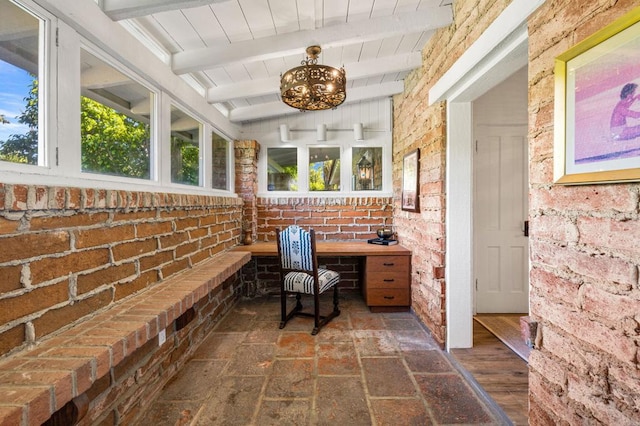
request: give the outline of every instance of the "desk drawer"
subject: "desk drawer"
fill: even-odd
[[[367,274],[373,273],[393,271],[397,272],[401,271],[405,272],[409,270],[410,266],[410,256],[370,256],[367,258],[366,269]]]
[[[393,272],[390,271],[378,272],[374,274],[367,274],[367,287],[372,289],[377,288],[400,288],[405,289],[409,286],[408,277],[408,272],[405,270],[401,271]]]
[[[404,289],[376,288],[372,288],[367,290],[367,304],[370,306],[406,306],[410,305],[409,289],[405,288]]]

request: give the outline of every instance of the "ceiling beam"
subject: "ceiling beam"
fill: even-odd
[[[230,111],[229,118],[231,122],[239,122],[263,119],[276,116],[300,113],[297,109],[292,108],[281,102],[271,102],[245,107],[237,108]],[[347,96],[345,104],[392,96],[403,92],[404,88],[404,81],[393,81],[374,86],[368,86],[351,89],[347,91]]]
[[[355,63],[344,65],[348,82],[380,75],[402,72],[412,70],[421,66],[422,60],[420,52],[411,52],[409,53],[386,57]],[[255,97],[279,93],[280,77],[269,78],[244,81],[208,89],[207,94],[207,101],[210,103],[217,103],[230,101],[234,99]]]
[[[229,0],[101,0],[100,5],[105,14],[115,21],[134,18],[155,13],[173,10],[183,9],[196,7],[223,2]]]
[[[190,50],[174,54],[172,60],[172,69],[177,74],[182,74],[235,64],[266,60],[304,53],[307,46],[319,44],[323,49],[331,48],[407,34],[433,30],[450,25],[452,21],[452,12],[450,7],[436,7],[409,13],[392,15],[325,27],[315,30],[305,30],[230,44]]]

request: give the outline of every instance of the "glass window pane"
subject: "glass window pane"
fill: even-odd
[[[340,191],[340,147],[311,147],[309,150],[309,191]]]
[[[229,144],[227,140],[213,132],[212,134],[212,187],[215,189],[228,190],[227,176],[228,170],[228,154]]]
[[[136,178],[149,179],[151,159],[150,151],[152,106],[152,93],[147,89],[89,52],[81,50],[81,163],[83,171],[111,175]]]
[[[201,123],[177,107],[173,106],[171,108],[171,178],[172,182],[186,184],[195,186],[199,185],[199,145],[201,129]]]
[[[37,165],[38,159],[42,154],[38,139],[38,125],[39,105],[38,74],[40,58],[42,54],[39,44],[40,36],[44,22],[9,1],[0,1],[0,59],[0,160],[21,163]]]
[[[297,148],[267,148],[268,170],[268,191],[298,191],[298,176],[297,153]]]
[[[352,153],[352,190],[356,191],[363,190],[382,190],[382,147],[373,148],[369,147],[363,147],[361,148],[353,148]]]

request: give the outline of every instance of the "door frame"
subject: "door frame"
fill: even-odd
[[[446,306],[446,349],[473,347],[473,321],[474,301],[473,268],[473,126],[472,101],[492,88],[528,63],[528,42],[527,19],[546,0],[514,0],[436,83],[429,92],[429,104],[446,101],[447,124],[446,167],[446,248],[445,258]]]

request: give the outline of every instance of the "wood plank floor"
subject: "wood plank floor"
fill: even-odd
[[[469,349],[451,349],[451,354],[464,368],[470,372],[479,384],[503,410],[515,425],[528,425],[528,366],[525,362],[481,325],[474,321],[474,347]]]

